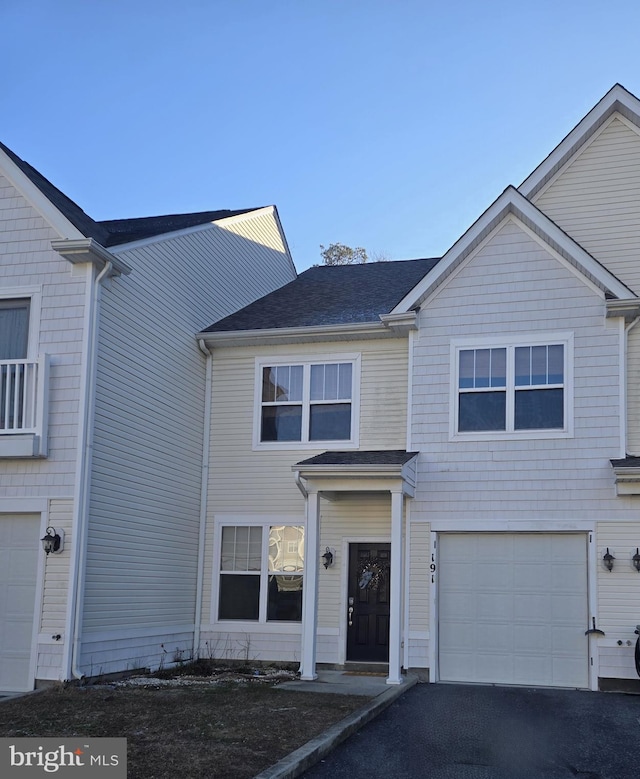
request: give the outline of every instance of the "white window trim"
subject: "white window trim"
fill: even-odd
[[[214,534],[214,550],[212,592],[210,616],[212,626],[224,626],[230,633],[235,629],[242,632],[259,628],[273,629],[277,632],[301,631],[301,621],[267,621],[268,579],[270,574],[268,567],[269,529],[273,526],[303,526],[306,540],[306,524],[303,517],[297,516],[270,515],[250,516],[243,515],[237,517],[225,515],[216,518]],[[259,620],[234,620],[218,618],[220,589],[220,577],[225,574],[221,569],[221,559],[222,531],[223,527],[239,527],[241,526],[262,527],[261,567],[259,572],[244,572],[247,575],[260,576]],[[303,578],[303,589],[305,585],[306,567],[306,547],[305,549],[305,564],[301,574]],[[242,572],[229,571],[230,574]]]
[[[29,311],[28,336],[27,359],[36,359],[38,355],[40,323],[41,315],[41,306],[42,288],[39,286],[17,287],[3,287],[0,290],[0,300],[20,299],[24,300],[28,298],[30,302]]]
[[[551,332],[547,333],[512,335],[500,337],[492,336],[484,336],[452,339],[450,346],[450,392],[449,441],[526,440],[561,438],[572,438],[574,434],[574,405],[573,401],[574,379],[573,371],[574,361],[574,332]],[[541,346],[560,344],[564,346],[564,419],[565,425],[563,429],[503,431],[480,431],[458,432],[458,389],[459,351],[466,349]],[[510,402],[514,393],[513,372],[507,365],[507,418],[514,413]]]
[[[302,358],[298,355],[288,355],[273,357],[260,357],[255,359],[254,409],[253,430],[253,451],[276,450],[301,450],[354,449],[359,447],[360,394],[361,378],[361,353],[334,353]],[[328,363],[352,363],[351,432],[351,438],[343,440],[293,441],[264,442],[260,441],[262,410],[262,371],[264,367],[285,365],[302,366],[309,372],[311,365],[327,364]],[[303,435],[308,428],[308,418],[310,403],[310,384],[307,380],[303,386]]]

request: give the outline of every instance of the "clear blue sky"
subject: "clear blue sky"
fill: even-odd
[[[3,62],[0,95],[0,140],[37,168],[95,219],[103,219],[277,204],[298,270],[319,261],[319,245],[339,242],[398,259],[441,255],[509,184],[518,185],[616,81],[640,96],[640,2],[629,0],[483,0],[117,0],[0,0],[0,23]]]

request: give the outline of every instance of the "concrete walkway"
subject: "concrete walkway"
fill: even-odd
[[[410,675],[405,676],[402,685],[386,685],[386,676],[335,671],[319,671],[317,681],[293,681],[278,685],[284,689],[311,692],[366,696],[370,699],[365,705],[298,749],[258,775],[255,779],[294,779],[331,752],[335,747],[373,719],[418,682],[417,678]]]

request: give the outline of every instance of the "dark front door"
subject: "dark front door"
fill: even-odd
[[[348,606],[354,610],[349,613],[347,635],[347,660],[363,662],[388,662],[389,652],[389,626],[390,604],[389,596],[390,544],[380,543],[352,543],[349,547],[349,577]]]

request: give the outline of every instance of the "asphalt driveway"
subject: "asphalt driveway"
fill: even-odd
[[[640,779],[640,696],[564,690],[421,684],[409,690],[377,718],[342,744],[323,761],[303,775],[308,779],[370,779],[375,776],[390,779],[557,779],[562,778],[597,779]]]

